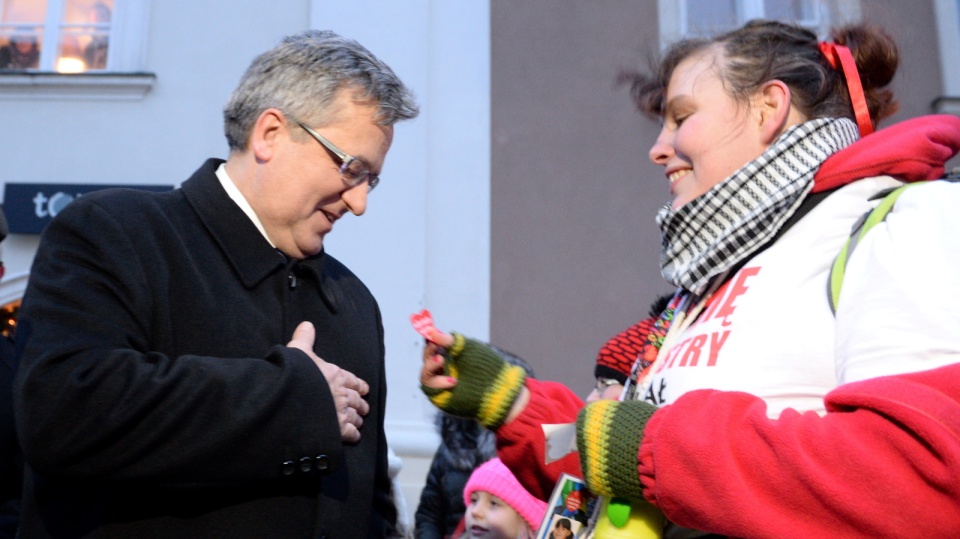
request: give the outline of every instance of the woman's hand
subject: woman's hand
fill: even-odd
[[[467,338],[460,334],[448,334],[436,329],[429,313],[425,310],[412,316],[411,320],[416,330],[428,340],[423,352],[423,364],[420,377],[421,389],[431,402],[440,409],[452,415],[476,419],[485,427],[495,429],[519,413],[514,406],[518,400],[525,405],[526,399],[524,382],[526,377],[524,369],[518,366],[509,364],[496,349],[483,342]]]
[[[423,353],[423,363],[420,378],[421,386],[442,390],[454,388],[457,382],[456,378],[448,375],[444,368],[446,360],[443,355],[444,349],[452,345],[454,341],[453,336],[432,327],[428,332],[426,344]]]

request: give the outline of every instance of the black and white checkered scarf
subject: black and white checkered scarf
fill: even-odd
[[[657,219],[662,238],[661,273],[667,281],[696,295],[703,294],[713,277],[725,272],[767,243],[794,212],[813,186],[814,174],[826,158],[856,141],[859,137],[857,125],[849,119],[821,118],[791,127],[759,157],[746,165],[699,197],[676,210],[667,205],[658,212]]]

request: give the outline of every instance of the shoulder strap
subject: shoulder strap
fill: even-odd
[[[882,198],[881,202],[873,209],[865,213],[854,225],[852,233],[835,259],[831,268],[828,281],[828,299],[831,310],[835,315],[844,277],[846,265],[855,248],[870,229],[885,219],[892,209],[896,201],[905,189],[917,183],[908,183],[896,188],[888,189],[880,192],[872,198]]]
[[[765,250],[774,244],[792,227],[810,212],[816,206],[830,195],[838,189],[833,187],[832,189],[816,192],[809,193],[801,202],[795,211],[781,226],[781,227],[769,241],[759,247],[752,253],[734,265],[722,275],[728,279],[733,276],[748,262]]]

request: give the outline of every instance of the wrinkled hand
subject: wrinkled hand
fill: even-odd
[[[293,336],[287,346],[301,350],[316,364],[327,381],[336,409],[342,439],[347,442],[357,442],[360,438],[360,429],[363,424],[363,418],[369,411],[369,404],[362,398],[370,391],[367,383],[350,372],[320,358],[312,351],[316,336],[314,325],[309,322],[301,322],[294,331]]]

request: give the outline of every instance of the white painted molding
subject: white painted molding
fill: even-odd
[[[29,276],[29,272],[17,273],[19,274],[5,276],[0,286],[0,305],[5,305],[11,302],[22,299],[27,286]]]
[[[954,109],[951,113],[955,113],[957,97],[945,97],[960,95],[960,72],[957,68],[960,63],[960,17],[957,0],[934,0],[934,9],[939,43],[940,61],[943,85],[942,90],[944,97],[937,98],[933,103],[933,108],[939,112],[951,112],[946,110],[940,110],[939,107],[943,106]]]
[[[385,429],[389,446],[400,456],[433,457],[440,443],[440,438],[433,423],[410,421],[399,421],[395,422],[389,422],[385,425]]]
[[[931,103],[931,107],[934,113],[941,114],[951,114],[960,116],[960,97],[954,96],[940,96]]]
[[[0,99],[41,100],[142,100],[146,94],[153,86],[156,80],[156,75],[152,73],[99,73],[65,74],[46,72],[10,72],[0,74]]]

